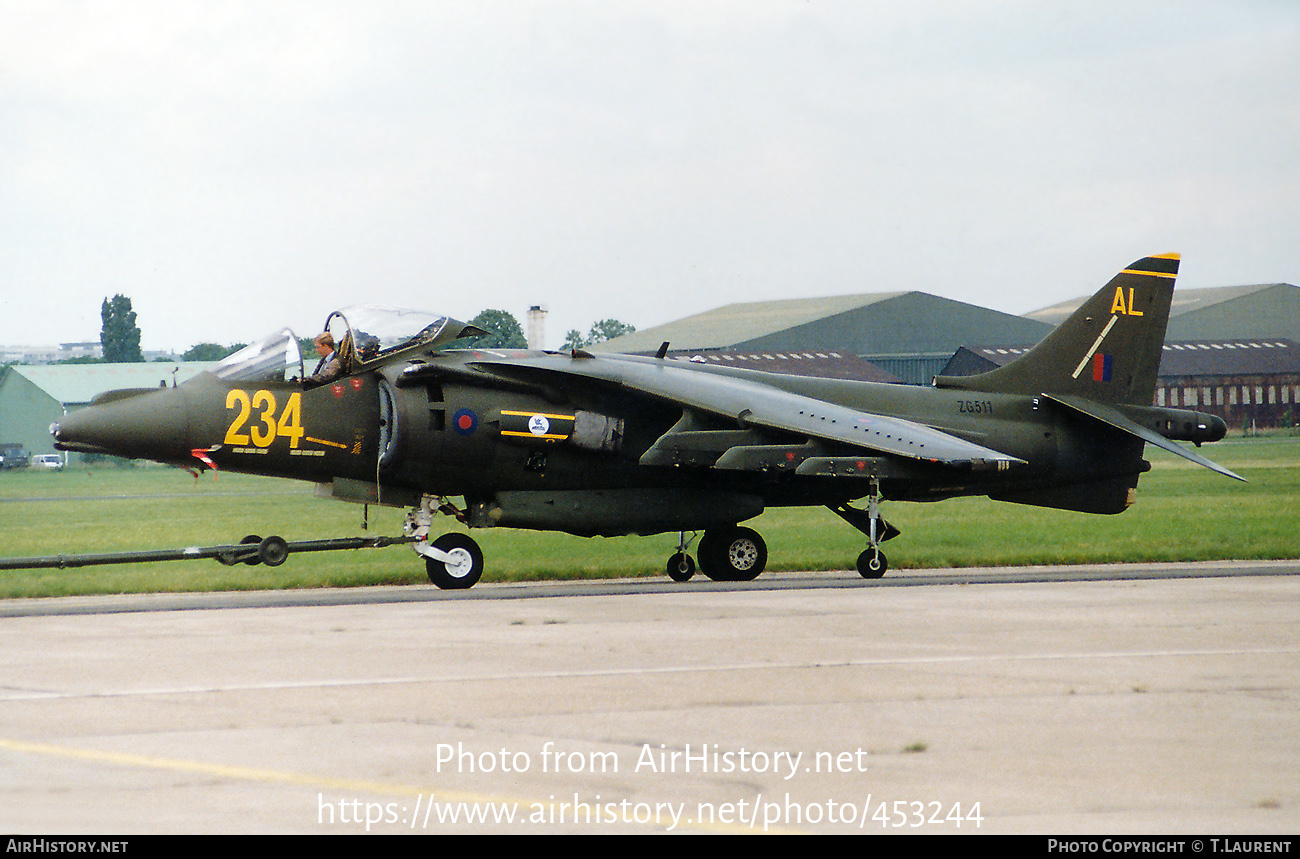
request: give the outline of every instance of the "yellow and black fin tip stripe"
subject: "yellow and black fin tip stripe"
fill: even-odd
[[[1134,263],[1124,270],[1124,274],[1136,274],[1170,278],[1177,275],[1181,255],[1177,253],[1168,253],[1145,258]]]

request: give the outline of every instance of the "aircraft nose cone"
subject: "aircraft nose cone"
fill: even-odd
[[[1221,440],[1226,436],[1227,430],[1227,425],[1224,419],[1215,415],[1210,415],[1208,423],[1206,440],[1212,442]]]
[[[95,404],[69,413],[50,427],[58,449],[93,453],[101,453],[130,458],[144,458],[168,461],[186,457],[189,418],[185,395],[178,388],[141,391],[123,391],[100,395]]]

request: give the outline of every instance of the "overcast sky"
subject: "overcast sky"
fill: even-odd
[[[523,318],[531,303],[549,307],[548,346],[606,316],[643,328],[735,301],[917,289],[1018,314],[1096,289],[1128,262],[1151,253],[1182,252],[1181,288],[1300,280],[1300,3],[1289,0],[830,2],[823,0],[295,2],[0,0],[0,345],[98,340],[100,301],[119,292],[132,298],[146,349],[185,349],[200,341],[249,341],[285,324],[310,335],[336,306],[371,301],[470,317],[491,306]]]

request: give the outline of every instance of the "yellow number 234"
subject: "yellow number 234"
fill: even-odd
[[[226,409],[237,409],[237,414],[228,429],[224,440],[226,444],[240,446],[249,444],[266,449],[279,437],[289,438],[290,449],[297,449],[304,432],[301,423],[301,392],[294,392],[290,394],[282,412],[277,416],[277,402],[273,392],[261,389],[250,396],[245,390],[232,389],[226,397]],[[249,421],[255,414],[257,419],[250,425]]]

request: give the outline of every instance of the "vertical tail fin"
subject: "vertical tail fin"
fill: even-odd
[[[1075,395],[1106,404],[1148,405],[1152,404],[1180,255],[1172,253],[1144,258],[1124,269],[1028,353],[998,369],[970,377],[937,377],[937,386],[991,392],[1028,394],[1047,393]]]

